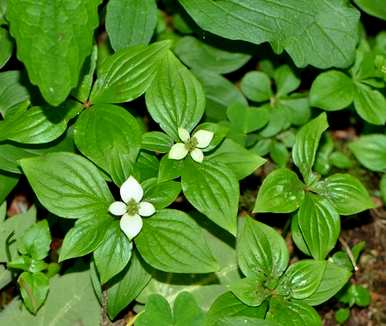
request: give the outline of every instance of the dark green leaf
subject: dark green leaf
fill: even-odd
[[[172,204],[177,198],[181,191],[181,186],[179,182],[172,181],[158,182],[156,178],[152,178],[145,181],[142,185],[144,192],[144,200],[145,200],[153,204],[157,210],[162,209]]]
[[[258,102],[266,101],[270,99],[272,95],[271,84],[270,79],[268,75],[262,72],[258,71],[253,71],[248,73],[242,78],[240,86],[242,91],[247,98],[253,101]]]
[[[168,135],[162,132],[156,131],[150,131],[152,132],[147,132],[143,134],[141,148],[152,151],[162,153],[168,153],[173,144],[174,143],[172,138]]]
[[[8,71],[0,73],[0,113],[5,117],[9,109],[25,101],[29,100],[29,94],[27,90],[21,82],[22,78],[19,71]]]
[[[36,314],[38,310],[44,302],[47,296],[49,288],[49,281],[47,276],[40,272],[36,273],[24,272],[18,277],[18,282],[20,289],[21,294],[24,303],[27,308],[31,313]]]
[[[267,107],[261,107],[259,108],[251,107],[238,103],[237,103],[228,107],[226,114],[232,125],[237,131],[244,133],[249,133],[253,131],[257,130],[263,127],[267,124],[269,117],[269,113]]]
[[[8,61],[12,55],[13,49],[14,48],[13,43],[9,35],[8,31],[2,28],[0,28],[0,68],[2,68]]]
[[[0,203],[1,203],[6,199],[8,195],[16,185],[17,184],[19,179],[18,175],[4,172],[3,173],[0,169]]]
[[[384,2],[381,0],[354,0],[355,4],[368,14],[377,17],[381,19],[386,20],[386,10]]]

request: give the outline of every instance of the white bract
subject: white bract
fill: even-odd
[[[143,190],[141,186],[134,177],[130,176],[122,185],[120,188],[120,194],[122,201],[117,201],[111,204],[109,208],[110,213],[116,216],[121,216],[120,223],[120,228],[131,241],[141,230],[143,225],[142,216],[146,217],[155,214],[155,207],[150,203],[145,201],[141,201],[143,197]]]
[[[208,147],[214,136],[213,132],[205,130],[199,130],[193,134],[191,138],[188,131],[183,128],[179,128],[178,131],[179,138],[181,139],[182,143],[177,143],[172,146],[168,156],[169,159],[180,160],[186,157],[189,153],[194,161],[201,163],[204,157],[202,149]]]

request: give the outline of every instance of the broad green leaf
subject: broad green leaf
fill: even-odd
[[[175,325],[173,319],[173,314],[168,302],[161,296],[157,294],[153,294],[149,299],[145,307],[145,310],[142,314],[138,316],[135,322],[135,326],[149,326],[153,325],[166,326],[170,326]]]
[[[323,261],[307,260],[302,260],[290,266],[282,277],[279,284],[277,291],[284,296],[288,296],[288,295],[292,298],[302,300],[311,296],[319,288],[323,276],[325,271],[327,262]]]
[[[291,223],[291,233],[292,239],[298,249],[308,256],[312,256],[304,240],[302,233],[300,229],[299,222],[298,223],[299,217],[298,219],[299,214],[296,214],[292,216]]]
[[[255,276],[257,272],[262,272],[269,278],[276,279],[282,274],[287,267],[289,258],[287,246],[283,238],[272,228],[260,222],[247,218],[244,226],[237,238],[237,249],[239,266],[244,275],[249,276]]]
[[[7,20],[5,18],[7,9],[8,1],[9,0],[0,0],[0,25],[5,25],[7,24]]]
[[[290,54],[296,65],[302,67],[308,64],[321,68],[325,68],[333,66],[340,67],[345,67],[352,63],[355,53],[355,48],[358,38],[357,34],[359,15],[358,11],[343,1],[337,1],[326,0],[322,1],[292,0],[287,0],[279,2],[268,2],[261,0],[246,0],[242,2],[234,0],[215,1],[209,0],[178,0],[189,14],[202,29],[226,38],[234,40],[242,40],[258,44],[265,42],[270,42],[278,45],[280,49],[284,49]],[[226,23],[223,22],[226,16]]]
[[[138,254],[134,250],[134,253],[130,260],[129,264],[124,269],[124,270],[114,277],[108,284],[109,286],[107,290],[107,311],[109,316],[113,319],[136,298],[150,280],[151,276],[146,270],[143,265],[143,262],[138,258]]]
[[[226,293],[218,297],[209,310],[207,315],[206,322],[206,326],[224,326],[225,319],[232,318],[250,318],[263,319],[265,315],[267,308],[267,304],[263,303],[258,307],[251,307],[244,304],[234,295],[230,292],[226,292]]]
[[[141,45],[128,48],[117,52],[104,60],[98,72],[98,77],[91,92],[90,99],[91,103],[95,104],[106,103],[120,103],[132,101],[142,95],[148,89],[156,75],[157,70],[163,59],[167,54],[170,46],[170,41],[162,41],[146,46]]]
[[[310,92],[310,99],[311,105],[329,111],[333,111],[340,110],[349,106],[353,102],[354,96],[354,85],[351,79],[345,74],[339,71],[333,70],[319,74],[312,84]]]
[[[248,72],[242,79],[240,86],[242,91],[247,98],[253,101],[258,102],[266,101],[270,99],[272,95],[271,82],[269,76],[263,72],[257,71]]]
[[[104,238],[93,254],[96,267],[102,284],[104,284],[114,276],[122,271],[128,263],[132,254],[132,244],[120,228],[118,221],[113,221],[108,227],[104,232],[105,232]]]
[[[330,262],[327,262],[325,270],[319,286],[315,292],[310,296],[302,300],[304,302],[312,306],[321,304],[321,303],[325,302],[335,295],[347,282],[350,278],[351,274],[348,270]]]
[[[94,326],[100,324],[100,306],[95,296],[90,280],[89,271],[73,272],[60,276],[56,276],[50,280],[50,290],[46,302],[39,311],[36,317],[30,314],[20,303],[18,299],[13,300],[0,315],[0,324],[16,326],[35,325],[66,326],[72,326],[78,324],[86,326]]]
[[[286,168],[280,168],[270,173],[264,180],[260,188],[259,189],[254,209],[254,212],[256,212],[290,213],[296,210],[301,204],[304,198],[304,184],[299,179],[295,173]]]
[[[283,65],[276,69],[273,76],[273,77],[275,81],[277,90],[276,95],[277,97],[281,97],[286,95],[296,90],[300,85],[301,81],[294,73],[288,65]]]
[[[350,286],[341,293],[338,294],[338,300],[343,303],[353,306],[354,304],[360,307],[366,307],[370,304],[371,300],[371,295],[368,289],[360,285],[356,284],[351,284]]]
[[[269,290],[267,292],[264,286],[264,282],[266,281],[266,276],[262,273],[256,273],[256,275],[247,277],[232,283],[229,287],[233,294],[240,300],[244,303],[249,306],[254,306],[256,307],[261,305],[266,298],[270,295]]]
[[[323,181],[317,186],[319,194],[323,195],[331,201],[339,215],[352,215],[374,207],[374,204],[368,192],[362,183],[356,178],[348,174],[334,174]]]
[[[267,107],[263,107],[257,108],[253,107],[249,107],[245,105],[236,103],[236,104],[229,106],[226,113],[228,118],[235,129],[243,133],[249,133],[253,131],[257,130],[265,126],[269,119],[269,112]]]
[[[48,143],[56,139],[62,135],[67,128],[67,122],[64,118],[63,113],[55,108],[49,107],[32,107],[25,112],[21,112],[13,115],[0,122],[0,141],[6,140],[8,139],[19,143],[30,144]]]
[[[160,162],[158,174],[158,182],[162,182],[175,179],[181,176],[183,170],[184,164],[184,160],[173,160],[168,158],[168,155],[164,155],[166,156],[163,156]]]
[[[334,166],[341,169],[348,169],[353,167],[353,160],[351,159],[345,154],[341,152],[337,151],[336,151],[332,153],[331,154],[329,158],[329,162]]]
[[[356,140],[349,145],[349,147],[355,156],[358,161],[364,166],[369,169],[373,171],[386,172],[386,135],[380,134],[373,134],[371,135],[365,135]]]
[[[160,62],[157,76],[146,93],[146,105],[151,116],[160,126],[164,131],[176,140],[178,139],[178,128],[186,128],[190,133],[200,120],[204,112],[205,106],[205,95],[201,85],[194,75],[169,51],[162,62]]]
[[[386,20],[386,10],[385,3],[381,0],[354,0],[354,1],[357,6],[368,14],[377,17],[381,19]]]
[[[6,116],[8,110],[13,107],[25,101],[29,100],[29,94],[27,90],[22,83],[25,79],[23,75],[18,71],[8,71],[0,73],[0,112],[3,117]]]
[[[113,200],[112,196],[101,174],[94,165],[84,158],[78,155],[70,153],[52,153],[32,158],[23,159],[20,161],[22,168],[36,195],[41,203],[51,212],[62,217],[69,218],[92,217],[101,212],[107,212],[109,206]]]
[[[173,309],[174,319],[174,326],[184,326],[188,325],[195,326],[203,326],[205,319],[205,315],[202,309],[198,305],[194,297],[188,292],[181,292],[177,297],[174,303]]]
[[[376,90],[371,89],[369,86],[359,83],[357,83],[355,88],[354,95],[354,105],[357,112],[361,118],[370,123],[377,125],[384,125],[386,121],[386,100],[382,93]]]
[[[248,105],[247,101],[238,88],[227,79],[220,75],[212,72],[199,69],[194,69],[193,72],[202,84],[206,98],[206,105],[205,114],[211,119],[217,121],[226,120],[226,109],[231,105],[237,103],[247,106]]]
[[[13,49],[14,48],[13,43],[9,35],[8,31],[2,28],[0,28],[0,69],[6,64],[12,55]]]
[[[329,201],[317,195],[307,193],[304,200],[298,212],[298,224],[308,249],[314,259],[323,260],[332,249],[334,248],[340,232],[340,218],[335,209]]]
[[[106,230],[113,222],[112,218],[106,214],[96,215],[96,214],[77,220],[73,228],[70,229],[66,234],[60,251],[59,262],[69,259],[83,256],[97,249],[104,239]]]
[[[115,183],[120,186],[130,176],[141,146],[141,129],[136,119],[128,112],[124,109],[118,106],[105,104],[98,104],[82,112],[77,122],[74,131],[74,136],[75,144],[82,153],[110,175]]]
[[[136,237],[135,242],[138,249],[145,261],[153,267],[166,272],[183,273],[207,273],[216,271],[219,267],[216,261],[211,253],[202,233],[201,229],[191,217],[184,213],[176,210],[165,209],[158,212],[150,218],[144,220],[144,224],[140,234]]]
[[[183,192],[188,201],[199,211],[215,223],[235,236],[237,230],[237,218],[239,194],[239,185],[236,178],[230,169],[220,162],[209,161],[205,161],[201,164],[188,160],[184,166],[181,180]]]
[[[38,260],[42,260],[47,256],[50,249],[51,237],[49,228],[47,220],[42,220],[35,224],[25,231],[18,241],[18,250],[21,254],[30,256],[32,258]]]
[[[0,262],[6,262],[10,260],[14,259],[18,256],[17,249],[17,241],[30,226],[34,225],[36,218],[36,209],[34,205],[27,212],[13,216],[12,218],[8,218],[0,222]],[[4,219],[3,215],[1,218]]]
[[[311,112],[310,105],[308,97],[303,94],[305,93],[294,93],[287,97],[281,98],[277,101],[277,105],[285,109],[286,111],[286,115],[288,120],[287,124],[291,124],[297,126],[301,126],[307,123],[311,116]]]
[[[108,2],[106,13],[106,30],[108,34],[112,48],[116,51],[136,45],[145,45],[149,43],[153,34],[157,21],[157,6],[155,0],[112,0]]]
[[[19,276],[18,281],[19,286],[21,295],[24,303],[27,308],[31,313],[36,314],[38,310],[44,302],[47,296],[49,288],[49,280],[47,276],[41,272],[36,273],[24,272]]]
[[[1,203],[6,199],[8,195],[16,185],[17,184],[19,179],[18,175],[4,172],[0,170],[0,203]]]
[[[225,139],[223,143],[211,154],[208,156],[208,160],[215,162],[221,162],[228,166],[228,167],[236,176],[239,180],[243,179],[254,172],[258,168],[264,164],[267,161],[261,157],[253,152],[246,149],[230,139]]]
[[[156,155],[147,153],[148,152],[140,151],[139,155],[133,169],[133,174],[137,179],[141,180],[145,180],[151,178],[157,177],[160,168],[160,164]]]
[[[172,138],[168,135],[162,132],[156,131],[150,131],[152,132],[147,132],[143,134],[141,148],[144,149],[156,152],[163,153],[167,153],[170,149],[174,143]]]
[[[192,36],[185,36],[176,43],[174,50],[176,54],[185,64],[191,68],[222,74],[228,73],[237,70],[245,64],[251,57],[251,55],[243,53],[238,53],[234,51],[231,52],[221,48],[211,45],[205,43]]]
[[[9,0],[7,17],[10,22],[10,33],[16,40],[18,57],[26,66],[30,80],[33,84],[38,86],[45,100],[52,105],[57,106],[67,98],[72,88],[77,86],[81,69],[86,57],[91,53],[94,29],[99,25],[99,19],[97,9],[101,1],[97,0],[82,1],[78,0],[65,1],[55,0],[41,0],[31,2],[27,0]]]
[[[279,167],[283,167],[287,166],[288,163],[290,158],[290,155],[286,147],[283,143],[277,142],[272,142],[270,150],[270,155],[272,159],[277,165]]]
[[[335,313],[335,320],[336,320],[338,324],[344,324],[350,317],[350,308],[339,308]]]
[[[327,117],[325,113],[322,113],[316,118],[312,120],[305,125],[300,129],[296,135],[295,143],[293,147],[292,153],[292,157],[295,164],[299,169],[305,179],[306,183],[308,183],[312,168],[314,164],[317,150],[319,145],[320,139],[323,133],[328,127]]]
[[[149,202],[153,204],[156,209],[159,210],[169,206],[176,200],[181,191],[181,186],[179,182],[172,181],[158,182],[156,178],[152,178],[145,181],[142,185],[144,192],[144,200]]]
[[[318,314],[312,307],[302,302],[296,301],[286,301],[280,297],[272,297],[270,301],[269,309],[265,319],[276,322],[280,325],[295,326],[303,325],[312,326],[321,326],[322,323]]]

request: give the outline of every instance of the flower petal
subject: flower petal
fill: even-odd
[[[152,203],[146,202],[145,201],[140,203],[139,202],[139,207],[138,214],[141,216],[145,216],[145,217],[153,215],[155,212],[155,208]]]
[[[120,189],[120,193],[122,200],[126,203],[133,199],[134,200],[138,203],[140,202],[143,197],[143,190],[141,186],[138,182],[134,177],[130,176],[122,185]]]
[[[198,130],[193,136],[197,141],[197,147],[200,148],[204,148],[208,147],[214,136],[214,133],[210,131],[204,130]]]
[[[201,163],[203,161],[204,157],[203,153],[201,149],[200,149],[197,148],[192,151],[191,152],[190,154],[193,160],[199,163]]]
[[[188,153],[188,151],[183,143],[177,143],[172,146],[169,152],[168,157],[169,159],[180,160],[184,158],[185,158]]]
[[[187,143],[190,139],[190,135],[188,131],[186,129],[182,128],[178,128],[178,134],[180,139],[185,143]]]
[[[110,205],[108,210],[109,210],[110,213],[116,216],[120,216],[124,215],[127,211],[127,205],[123,202],[119,201],[115,201],[117,202],[114,202]]]
[[[120,227],[121,229],[129,239],[130,240],[131,240],[137,235],[138,235],[142,228],[143,224],[142,218],[137,214],[135,215],[130,215],[127,214],[123,215],[120,221]]]

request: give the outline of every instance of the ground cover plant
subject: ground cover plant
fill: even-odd
[[[381,325],[386,323],[385,261],[386,195],[386,29],[386,8],[383,1],[369,0],[158,0],[0,0],[0,325],[133,325],[137,326],[318,325]]]

